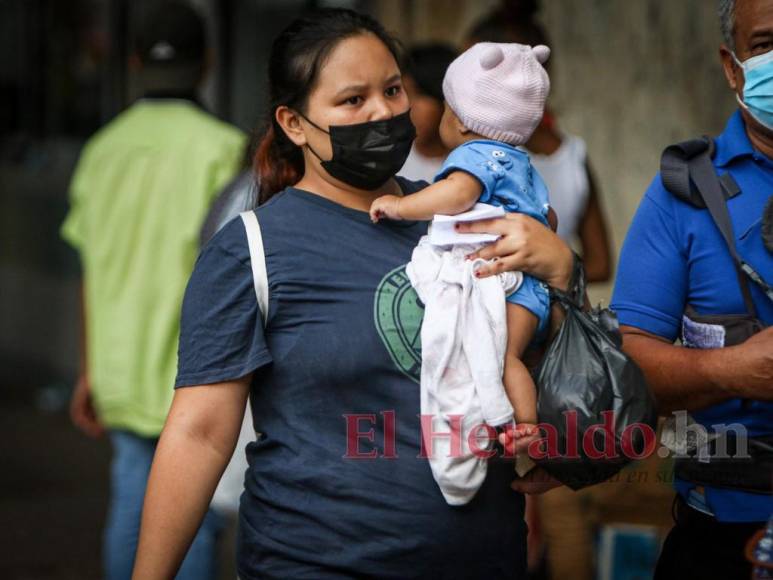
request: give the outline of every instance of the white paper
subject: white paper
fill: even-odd
[[[439,214],[435,215],[431,224],[429,233],[430,243],[437,246],[461,244],[468,244],[489,243],[497,240],[500,236],[495,234],[475,233],[459,233],[454,229],[454,225],[459,222],[464,222],[503,217],[505,213],[504,208],[481,203],[476,203],[470,211],[455,215],[445,215]]]
[[[708,349],[721,348],[725,347],[726,330],[722,325],[718,325],[696,322],[684,315],[682,319],[682,341],[684,346],[690,348]]]

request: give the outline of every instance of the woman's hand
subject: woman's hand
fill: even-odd
[[[478,269],[482,278],[506,271],[523,271],[558,289],[567,290],[573,269],[573,256],[570,248],[555,233],[538,221],[524,214],[508,213],[502,218],[456,223],[456,230],[461,233],[488,233],[501,235],[500,239],[469,255],[469,259],[481,258],[495,261]]]

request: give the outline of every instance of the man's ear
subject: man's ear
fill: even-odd
[[[304,146],[307,142],[305,133],[301,124],[301,119],[299,114],[295,111],[286,106],[279,106],[275,112],[275,118],[281,128],[292,142],[297,146]]]
[[[735,92],[738,92],[738,86],[736,74],[738,70],[738,67],[729,48],[724,44],[722,44],[719,51],[724,74],[729,87]]]

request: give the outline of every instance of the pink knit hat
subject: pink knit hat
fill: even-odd
[[[549,77],[542,65],[550,55],[550,49],[543,45],[533,47],[514,43],[493,43],[486,42],[476,44],[455,59],[448,68],[443,81],[443,91],[446,102],[467,128],[485,137],[515,145],[520,145],[526,142],[542,118],[546,99],[550,88]]]

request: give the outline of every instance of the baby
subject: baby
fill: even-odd
[[[454,215],[470,210],[477,202],[501,207],[506,211],[527,214],[548,226],[555,218],[548,204],[548,192],[540,176],[532,167],[527,154],[516,148],[527,141],[543,116],[544,106],[549,90],[549,78],[542,65],[551,53],[548,47],[511,44],[478,43],[462,54],[449,66],[443,82],[443,90],[446,104],[440,127],[441,140],[451,151],[433,184],[418,192],[404,197],[388,195],[377,198],[370,208],[371,219],[376,222],[381,218],[400,220],[430,220],[437,214]],[[550,304],[547,285],[525,274],[521,286],[506,297],[507,339],[503,382],[516,419],[515,437],[536,436],[536,389],[529,372],[520,359],[534,336],[544,333],[548,323]]]

